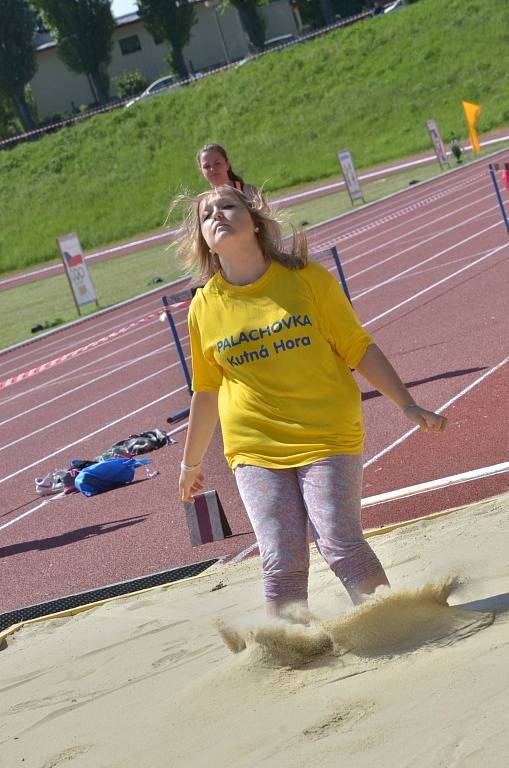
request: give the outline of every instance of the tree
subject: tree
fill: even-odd
[[[15,112],[13,100],[6,95],[0,92],[0,140],[8,138],[22,132],[23,128]]]
[[[258,12],[258,4],[257,0],[229,0],[230,4],[237,10],[243,27],[247,35],[254,50],[262,50],[265,39],[265,22]]]
[[[196,13],[194,8],[188,0],[138,0],[138,13],[151,35],[155,38],[163,39],[169,42],[171,48],[169,62],[174,72],[181,77],[187,77],[189,73],[183,55],[183,49],[190,41],[192,27],[196,21]]]
[[[324,20],[324,21],[327,26],[333,24],[336,20],[331,0],[319,0],[320,7]]]
[[[33,49],[33,39],[36,22],[34,13],[25,0],[0,0],[0,16],[1,20],[0,31],[0,91],[12,100],[24,129],[29,130],[35,127],[25,97],[25,86],[32,78],[35,73],[37,66]]]
[[[56,39],[58,55],[70,69],[78,73],[84,73],[88,77],[95,100],[102,104],[108,100],[109,85],[107,67],[110,63],[113,43],[112,38],[115,22],[111,12],[110,0],[32,0],[33,5],[41,12],[45,24],[50,28]]]

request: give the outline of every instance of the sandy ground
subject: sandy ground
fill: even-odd
[[[4,768],[53,768],[72,765],[81,768],[323,768],[337,766],[392,768],[501,768],[507,764],[509,743],[509,497],[509,493],[432,520],[422,521],[369,539],[387,570],[393,589],[355,610],[313,547],[309,605],[314,617],[307,626],[267,621],[263,618],[259,559],[255,558],[237,565],[223,565],[194,580],[112,602],[79,615],[30,625],[9,636],[0,655],[0,755]]]

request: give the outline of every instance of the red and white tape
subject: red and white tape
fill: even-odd
[[[78,348],[43,363],[0,382],[0,391],[8,387],[30,378],[38,374],[48,370],[62,363],[72,359],[102,344],[126,333],[133,328],[137,326],[148,322],[159,316],[161,320],[161,314],[159,310],[148,314],[123,326],[117,330],[113,331]],[[189,306],[190,302],[179,302],[170,306],[177,309]],[[163,320],[166,315],[166,309],[162,314]]]

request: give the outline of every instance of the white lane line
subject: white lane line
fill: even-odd
[[[395,224],[384,229],[382,234],[392,235],[390,234],[404,226],[408,230],[409,226],[423,219],[434,215],[445,208],[449,209],[448,211],[437,218],[426,222],[417,227],[412,227],[412,234],[417,231],[434,225],[437,221],[441,221],[470,208],[475,207],[478,203],[488,199],[492,199],[493,195],[489,194],[482,197],[477,197],[479,191],[476,187],[476,195],[472,192],[466,192],[465,194],[455,197],[455,204],[466,198],[470,198],[466,205],[450,210],[451,202],[447,201],[423,211],[419,208],[418,215],[403,219],[394,219]],[[363,240],[340,246],[342,256],[348,251],[352,249],[358,249],[374,240],[378,241],[381,235],[378,231]],[[404,232],[393,239],[384,242],[383,245],[387,245],[408,236],[408,232]],[[358,257],[345,258],[344,263],[345,265],[355,261]],[[368,255],[377,249],[377,246],[374,249],[363,251],[361,255]]]
[[[35,507],[31,508],[15,518],[8,522],[0,526],[0,531],[8,527],[16,522],[38,510],[45,506],[49,503],[64,497],[64,492],[63,492],[44,500]]]
[[[49,503],[56,500],[61,499],[65,497],[65,492],[62,492],[50,498],[46,499],[36,506],[25,512],[8,522],[0,526],[0,531],[6,528],[45,506]],[[176,433],[181,431],[187,427],[188,423],[187,422],[179,426],[168,432],[169,435],[172,435]]]
[[[71,380],[76,378],[77,373],[108,359],[116,356],[131,348],[140,344],[145,344],[160,335],[164,335],[171,340],[170,330],[166,327],[165,329],[150,333],[134,341],[86,363],[51,379],[43,382],[35,386],[17,393],[0,401],[0,407],[1,407],[17,399],[42,389],[46,390],[57,382],[63,379]],[[175,346],[172,339],[169,343],[161,348],[162,351],[170,349]],[[187,317],[182,320],[175,323],[177,327],[184,325],[187,327]],[[126,336],[116,339],[120,341]],[[181,340],[187,336],[180,336]]]
[[[158,335],[167,334],[166,330],[162,330],[158,332],[142,339],[138,339],[117,349],[88,362],[76,367],[70,372],[68,371],[47,381],[41,383],[20,392],[18,392],[5,399],[0,401],[0,407],[20,398],[37,392],[42,389],[47,390],[63,379],[72,380],[80,378],[79,374],[84,375],[84,371],[92,366],[96,367],[101,363],[138,345],[144,343],[147,339],[152,340]],[[163,346],[159,349],[163,351],[167,348]]]
[[[82,389],[97,383],[97,382],[126,368],[161,353],[163,349],[157,349],[150,352],[139,356],[125,363],[86,381],[51,398],[43,401],[8,418],[0,422],[0,427],[18,419],[26,416],[43,407],[45,407],[67,396],[77,392]]]
[[[407,498],[416,495],[440,489],[493,476],[502,473],[509,472],[509,461],[477,469],[422,483],[413,485],[400,489],[379,494],[364,498],[361,502],[361,508],[366,508],[372,506],[386,503],[394,500]]]
[[[456,216],[457,221],[457,214],[472,208],[478,210],[479,204],[491,196],[487,196],[474,201],[456,210],[447,213],[417,227],[413,226],[411,232],[407,231],[399,235],[388,240],[381,242],[379,234],[369,240],[377,239],[376,245],[368,250],[364,250],[360,253],[350,258],[343,259],[343,266],[349,265],[358,260],[365,257],[402,240],[407,243],[409,236],[415,237],[417,233],[436,225],[452,216]],[[440,231],[440,234],[450,231],[474,219],[462,219],[461,223],[454,226],[449,229]],[[492,206],[486,209],[486,213],[491,211],[496,212],[498,207]],[[347,249],[341,248],[342,257]],[[430,235],[421,241],[426,243]],[[388,230],[383,231],[390,234]],[[430,212],[435,213],[436,209]],[[472,218],[479,218],[477,215]]]
[[[409,276],[412,278],[418,275],[425,275],[433,271],[442,270],[447,267],[456,266],[460,263],[470,261],[488,253],[490,249],[485,249],[463,256],[458,256],[447,261],[442,262],[423,269],[417,269],[414,273]],[[351,292],[351,297],[353,302],[355,302],[362,292],[359,288],[359,293]],[[400,274],[394,276],[394,281],[403,280],[409,275],[398,275]],[[333,264],[329,271],[334,273],[335,269]]]
[[[504,366],[509,360],[509,355],[507,357],[477,378],[435,411],[441,413],[487,378]],[[368,467],[374,463],[384,455],[403,442],[411,435],[415,432],[419,430],[419,426],[417,425],[409,430],[364,463],[364,468]]]
[[[33,462],[0,479],[0,484],[4,483],[31,468],[38,465],[47,460],[62,453],[72,447],[87,440],[88,439],[133,416],[153,406],[179,392],[186,390],[188,386],[184,385],[124,415],[87,434]]]
[[[363,297],[397,280],[418,268],[448,253],[457,249],[472,240],[483,235],[492,229],[501,226],[499,222],[476,232],[472,235],[446,248],[423,260],[416,262],[409,267],[394,274],[386,279],[367,288],[361,291],[356,295],[356,299]],[[482,258],[490,254],[487,252]]]
[[[501,250],[508,247],[509,243],[497,247],[485,255],[475,260],[467,265],[439,280],[388,309],[364,323],[363,326],[365,327],[390,314],[406,304],[421,296],[431,290],[489,258]]]
[[[395,208],[387,208],[385,213],[378,210],[374,212],[377,217],[366,218],[364,224],[356,219],[356,225],[338,231],[338,224],[341,225],[344,214],[334,216],[311,227],[306,232],[309,244],[318,249],[322,249],[329,245],[337,245],[343,252],[362,243],[367,242],[381,233],[374,231],[383,226],[382,234],[386,231],[390,232],[400,225],[393,226],[393,222],[398,221],[407,226],[424,215],[432,214],[435,209],[440,210],[444,205],[433,206],[437,201],[453,194],[456,189],[464,189],[464,183],[446,188],[440,192],[435,192],[427,197],[417,199]],[[344,243],[372,231],[373,235],[349,245],[344,245]],[[377,204],[371,203],[365,206],[366,215],[370,214],[369,207]],[[421,215],[415,212],[423,210]],[[329,233],[329,239],[324,239]]]
[[[42,407],[45,407],[80,390],[97,383],[99,381],[126,369],[130,366],[137,364],[142,361],[160,354],[167,350],[163,349],[157,349],[139,356],[105,372],[94,378],[89,379],[81,384],[65,391],[54,397],[43,401],[34,406],[0,422],[0,427],[15,420],[26,416]],[[0,447],[0,451],[4,448]],[[54,424],[58,422],[51,422]],[[144,381],[145,379],[139,380]]]
[[[138,387],[152,378],[181,365],[180,360],[173,362],[173,363],[151,373],[146,376],[131,383],[122,388],[113,391],[99,399],[95,399],[90,403],[80,408],[71,410],[73,411],[40,427],[30,433],[23,435],[10,442],[0,447],[0,452],[9,448],[19,443],[29,439],[42,432],[48,432],[53,427],[103,403],[112,398],[135,387]],[[186,360],[191,358],[187,355]]]
[[[419,248],[427,244],[437,240],[441,240],[446,235],[459,229],[461,233],[465,226],[476,220],[486,216],[493,212],[495,208],[491,208],[480,212],[471,218],[454,225],[409,245],[409,246],[386,257],[377,261],[358,271],[348,275],[348,280],[350,281],[375,269],[394,260],[399,257],[415,251]],[[459,246],[476,236],[485,232],[492,228],[501,226],[501,222],[498,218],[495,223],[483,230],[478,230],[472,235],[463,240],[456,241],[450,248]],[[436,255],[441,255],[439,251]]]

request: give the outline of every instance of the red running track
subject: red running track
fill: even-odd
[[[408,433],[412,426],[396,408],[362,383],[367,434],[364,497],[507,461],[508,316],[509,244],[484,160],[313,228],[309,235],[312,248],[337,243],[357,313],[424,407],[444,408],[450,427],[444,435]],[[235,536],[222,542],[191,549],[176,487],[186,423],[176,427],[177,444],[152,453],[152,466],[160,474],[148,480],[140,469],[133,485],[89,499],[78,494],[54,500],[41,500],[34,493],[34,477],[67,465],[71,457],[92,457],[128,434],[155,427],[166,428],[166,415],[188,404],[189,399],[166,325],[156,319],[135,325],[76,357],[0,391],[0,565],[2,577],[0,612],[212,557],[233,557],[255,541],[216,436],[205,464],[208,486],[219,490]],[[0,381],[67,353],[123,327],[162,307],[155,293],[0,355]],[[508,473],[365,509],[364,522],[369,528],[426,514],[508,490]],[[176,314],[187,354],[186,314],[183,309]]]

